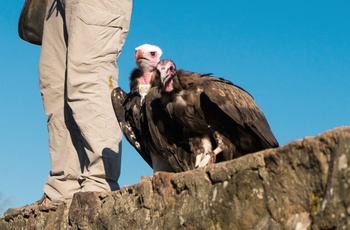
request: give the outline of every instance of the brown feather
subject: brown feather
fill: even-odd
[[[172,72],[172,82],[173,90],[170,92],[163,92],[161,99],[164,110],[168,115],[172,119],[181,125],[181,131],[188,133],[183,135],[183,139],[174,144],[185,142],[192,146],[194,142],[190,143],[190,138],[198,138],[210,137],[213,145],[218,145],[216,136],[220,136],[220,140],[228,148],[216,157],[217,162],[234,158],[249,153],[273,147],[277,147],[278,143],[272,132],[268,123],[263,113],[259,108],[250,94],[240,87],[235,85],[229,81],[206,74],[195,73],[182,70],[177,70]],[[162,64],[167,64],[165,60]],[[198,149],[203,148],[198,145]],[[162,73],[167,74],[164,70]],[[171,136],[166,137],[171,139]]]

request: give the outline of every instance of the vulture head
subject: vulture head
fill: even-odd
[[[135,62],[138,68],[134,69],[130,77],[130,92],[138,92],[143,98],[147,94],[151,87],[159,84],[159,80],[157,76],[154,72],[156,66],[159,61],[162,54],[162,50],[158,46],[147,44],[142,45],[135,48]]]
[[[162,50],[157,46],[148,44],[144,44],[135,48],[135,61],[139,69],[143,70],[144,71],[152,71],[156,66],[159,61],[162,54]]]
[[[176,67],[175,63],[171,60],[167,59],[163,60],[162,60],[157,64],[157,68],[160,74],[162,85],[162,87],[163,91],[168,92],[169,92],[173,91],[174,87],[174,78],[176,74]]]

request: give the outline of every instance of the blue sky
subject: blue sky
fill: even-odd
[[[264,113],[280,145],[284,145],[293,140],[315,135],[333,128],[350,125],[350,98],[349,94],[350,80],[350,2],[343,0],[333,2],[327,1],[279,1],[275,0],[263,1],[229,1],[225,0],[209,1],[205,4],[201,1],[195,0],[155,1],[135,1],[130,32],[118,63],[120,70],[119,85],[129,92],[128,80],[129,74],[134,67],[134,48],[144,43],[148,43],[160,46],[164,52],[162,58],[169,58],[175,61],[178,68],[199,72],[212,73],[216,76],[228,79],[250,92]],[[42,187],[50,170],[46,119],[40,96],[38,78],[38,63],[40,48],[20,40],[17,34],[17,22],[24,1],[0,1],[0,29],[1,33],[0,56],[0,99],[1,103],[0,116],[0,216],[8,207],[15,207],[33,203],[43,195]],[[131,146],[124,140],[120,186],[130,185],[139,182],[141,176],[150,176],[153,172]]]

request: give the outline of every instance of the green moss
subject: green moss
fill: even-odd
[[[315,215],[315,214],[317,211],[320,205],[320,196],[316,194],[312,193],[310,197],[310,214],[311,216]]]

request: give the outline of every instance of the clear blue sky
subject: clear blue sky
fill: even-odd
[[[128,81],[129,73],[134,67],[134,48],[144,43],[156,44],[163,49],[163,58],[173,59],[179,68],[197,72],[212,73],[217,76],[225,78],[244,88],[254,96],[258,104],[265,114],[276,137],[281,145],[306,136],[313,136],[330,129],[350,124],[350,2],[345,0],[335,1],[276,1],[237,1],[219,0],[206,2],[195,0],[155,1],[135,1],[130,32],[122,54],[118,62],[120,69],[119,82],[121,87],[129,91]],[[9,207],[15,207],[33,203],[43,195],[42,187],[50,170],[46,121],[38,85],[38,63],[40,48],[20,40],[17,34],[17,21],[24,1],[0,1],[0,29],[1,33],[0,56],[1,77],[0,90],[0,215]],[[128,143],[124,140],[120,186],[138,183],[142,175],[151,176],[152,171]]]

